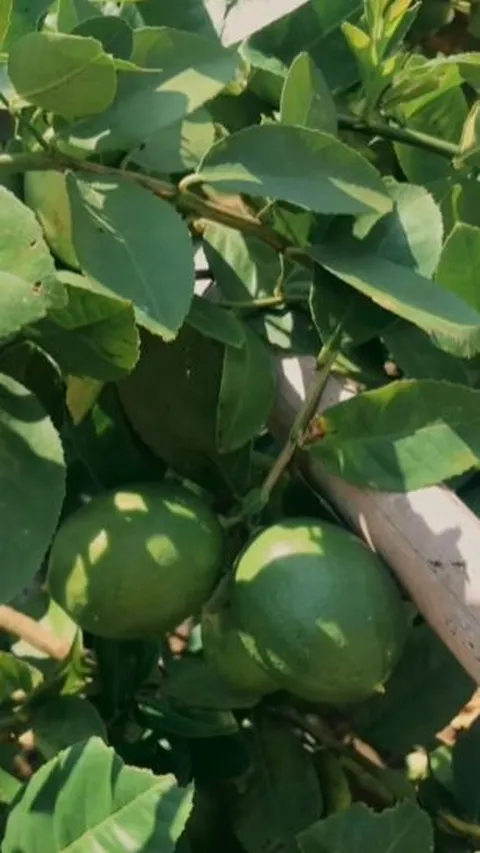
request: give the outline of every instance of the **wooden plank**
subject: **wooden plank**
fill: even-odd
[[[372,548],[382,555],[428,622],[476,682],[480,685],[480,521],[452,491],[440,485],[408,493],[390,493],[362,490],[328,474],[319,462],[302,453],[297,456],[298,465],[312,487],[327,498]],[[280,440],[285,439],[295,416],[304,399],[315,369],[314,358],[281,358],[278,363],[278,395],[270,426],[272,433]],[[325,388],[319,411],[356,394],[354,384],[332,375]]]

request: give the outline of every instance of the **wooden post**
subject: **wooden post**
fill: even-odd
[[[300,469],[312,487],[325,496],[358,533],[383,557],[431,626],[475,681],[480,685],[480,521],[452,491],[442,486],[431,487],[408,493],[390,493],[362,490],[326,472],[320,463],[302,452],[297,459]],[[280,440],[285,439],[295,415],[303,401],[315,369],[314,359],[309,357],[295,358],[279,359],[277,400],[270,424],[271,431]],[[354,395],[357,389],[346,380],[332,376],[327,383],[320,406],[320,411]]]

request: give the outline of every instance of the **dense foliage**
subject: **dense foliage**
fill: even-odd
[[[0,518],[0,815],[3,853],[122,853],[353,853],[466,853],[480,846],[480,725],[475,723],[454,742],[438,735],[473,693],[474,684],[406,597],[380,562],[367,571],[383,573],[382,600],[361,581],[341,587],[343,634],[333,620],[328,629],[349,666],[373,638],[357,615],[370,610],[380,627],[383,607],[402,608],[397,634],[389,621],[393,672],[380,660],[381,683],[369,685],[366,701],[329,702],[321,706],[296,687],[312,664],[300,602],[314,623],[317,585],[296,569],[302,548],[317,567],[325,523],[343,529],[338,513],[291,464],[298,447],[351,485],[398,493],[446,482],[479,510],[480,424],[480,4],[475,0],[316,0],[290,2],[179,0],[0,0]],[[247,581],[266,567],[243,559],[242,593],[230,603],[232,567],[249,540],[269,525],[274,548],[298,517],[308,517],[319,542],[297,544],[283,599],[276,578],[253,596]],[[169,481],[200,503],[224,535],[222,566],[202,564],[203,548],[179,519],[173,549],[168,519],[184,509],[141,505],[149,493]],[[278,364],[291,356],[315,360],[314,379],[288,436],[278,426],[274,402],[283,394]],[[316,415],[322,391],[332,375],[355,390],[351,398]],[[268,666],[239,628],[251,621],[254,633],[275,629]],[[173,632],[151,630],[170,596],[174,614],[189,617]],[[61,555],[66,590],[45,582],[51,553]],[[333,678],[344,664],[315,658],[311,679]],[[131,494],[149,516],[129,540]],[[120,495],[122,537],[114,543],[111,494]],[[89,570],[104,566],[99,603],[92,604]],[[170,588],[157,590],[151,577],[174,566]],[[336,597],[335,558],[346,572],[343,545],[328,564]],[[288,645],[289,674],[275,651]],[[133,637],[118,630],[119,607]],[[314,696],[337,695],[325,681]],[[372,644],[363,659],[367,670],[376,656]],[[148,609],[148,632],[136,629]]]

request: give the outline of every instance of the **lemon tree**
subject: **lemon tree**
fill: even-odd
[[[0,847],[8,853],[329,853],[475,853],[480,835],[478,706],[473,680],[426,620],[435,608],[409,566],[409,589],[403,588],[385,539],[404,547],[387,511],[369,530],[372,492],[386,492],[383,506],[397,505],[397,495],[444,484],[477,514],[480,464],[479,129],[480,5],[472,0],[208,0],[113,2],[104,0],[0,1],[0,438]],[[476,572],[462,554],[465,533],[452,516],[437,535],[406,496],[417,541],[423,536],[434,590],[447,587],[452,595],[437,617],[475,666]],[[352,390],[351,399],[316,412],[332,374]],[[356,491],[356,516],[340,516],[329,486]],[[291,428],[285,427],[285,403],[298,408]],[[305,475],[321,469],[325,492]],[[470,613],[471,630],[457,619],[459,606]],[[313,372],[300,402],[294,389]]]

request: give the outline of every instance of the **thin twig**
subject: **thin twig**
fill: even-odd
[[[358,117],[341,114],[338,118],[338,124],[341,129],[347,129],[367,136],[376,136],[423,150],[451,159],[461,153],[458,145],[418,131],[393,125],[386,122],[376,122],[368,121]]]
[[[64,661],[68,655],[72,644],[60,639],[47,628],[25,614],[19,612],[7,605],[0,605],[0,631],[13,634],[48,656],[59,661]]]

